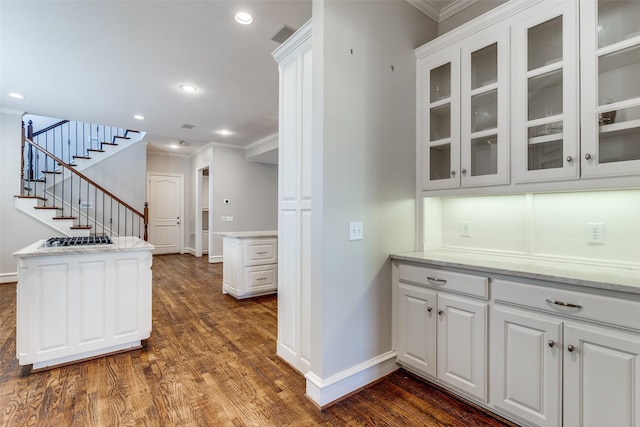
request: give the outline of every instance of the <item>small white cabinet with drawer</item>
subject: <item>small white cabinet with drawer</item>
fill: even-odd
[[[488,281],[486,277],[476,276],[402,263],[394,261],[394,269],[397,361],[410,371],[473,396],[483,401],[487,401],[487,373]]]
[[[277,292],[277,237],[276,232],[258,232],[254,233],[247,232],[223,233],[223,293],[227,293],[238,299],[261,295],[269,294]]]
[[[492,342],[491,371],[491,401],[495,406],[528,422],[541,426],[589,426],[640,426],[640,416],[637,410],[640,406],[640,338],[639,301],[498,279],[492,282],[492,291],[495,304],[491,321]]]

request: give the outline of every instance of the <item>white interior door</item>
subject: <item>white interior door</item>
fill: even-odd
[[[183,253],[183,219],[184,215],[183,200],[183,174],[176,174],[148,172],[148,186],[147,190],[149,205],[149,242],[155,246],[154,254]]]

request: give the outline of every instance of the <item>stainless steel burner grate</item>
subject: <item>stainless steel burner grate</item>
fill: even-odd
[[[83,236],[81,237],[54,237],[50,238],[43,243],[40,247],[66,247],[77,246],[100,245],[112,245],[113,243],[109,236]]]

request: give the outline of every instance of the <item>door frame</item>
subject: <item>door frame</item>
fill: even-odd
[[[181,197],[179,201],[180,205],[179,209],[180,215],[181,220],[179,226],[179,253],[184,255],[184,227],[185,221],[184,196],[184,174],[176,173],[147,171],[147,181],[146,192],[147,196],[146,199],[149,200],[150,194],[150,188],[151,176],[161,176],[179,178],[179,188]],[[150,210],[154,207],[150,206],[149,208]],[[152,215],[149,215],[149,218],[152,218]]]
[[[203,171],[208,170],[208,228],[208,254],[209,262],[212,262],[210,257],[213,239],[212,237],[213,233],[213,171],[210,163],[207,163],[196,168],[195,197],[195,223],[194,227],[195,233],[195,256],[200,258],[203,254],[202,243],[203,226],[201,213],[202,207],[202,193]]]

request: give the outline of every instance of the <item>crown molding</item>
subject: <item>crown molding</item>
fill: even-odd
[[[479,0],[457,0],[442,9],[441,9],[434,3],[430,0],[406,0],[412,5],[438,23],[439,23],[467,7],[477,2]]]

